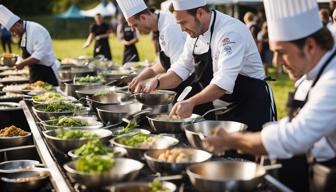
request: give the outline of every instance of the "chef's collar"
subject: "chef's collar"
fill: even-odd
[[[164,27],[164,19],[162,14],[161,13],[157,13],[158,19],[158,31],[157,32],[163,31],[162,30]]]
[[[209,42],[210,41],[211,29],[212,24],[213,26],[214,18],[214,14],[212,10],[211,12],[211,18],[210,23],[208,27],[207,31],[200,35],[200,36],[209,38]]]
[[[318,74],[318,73],[322,67],[334,51],[336,49],[334,46],[333,49],[325,53],[320,60],[317,65],[316,65],[312,68],[313,69],[309,71],[306,76],[307,78],[307,80],[311,80],[315,79]]]

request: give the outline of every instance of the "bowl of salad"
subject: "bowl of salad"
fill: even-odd
[[[50,130],[62,128],[66,128],[85,129],[97,129],[102,127],[103,125],[101,122],[97,121],[95,117],[93,116],[60,116],[60,117],[45,121],[40,122],[43,126],[45,130]]]
[[[42,104],[36,105],[32,108],[34,113],[40,120],[44,121],[48,120],[52,118],[58,118],[61,116],[73,116],[73,115],[85,113],[85,108],[80,104],[70,103],[72,102],[59,101],[61,102],[57,102],[46,104]]]
[[[114,158],[113,156],[109,155],[100,156],[96,155],[90,155],[88,156],[84,156],[74,161],[65,164],[64,168],[71,180],[75,182],[85,186],[89,188],[93,188],[95,189],[110,185],[117,182],[128,182],[134,180],[139,173],[139,171],[143,168],[144,164],[138,161],[132,159],[122,158]]]
[[[54,147],[54,149],[55,149],[61,152],[66,153],[72,149],[76,149],[89,142],[95,140],[99,139],[103,143],[107,144],[112,135],[111,131],[104,129],[94,129],[90,130],[74,129],[64,128],[66,129],[60,129],[44,131],[43,133],[48,143]]]

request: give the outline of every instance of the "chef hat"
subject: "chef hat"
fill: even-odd
[[[123,13],[123,14],[126,19],[133,16],[138,13],[148,8],[143,0],[117,0],[117,2],[120,8]]]
[[[264,0],[264,4],[267,20],[269,36],[269,40],[282,41],[288,41],[297,40],[308,36],[321,29],[323,26],[318,13],[318,6],[316,0]]]
[[[173,5],[174,9],[174,10],[178,11],[182,11],[196,8],[201,7],[206,5],[206,0],[172,0]]]
[[[20,18],[16,15],[11,12],[11,11],[1,4],[0,7],[0,22],[7,30],[11,30],[10,29],[16,22],[20,20]]]

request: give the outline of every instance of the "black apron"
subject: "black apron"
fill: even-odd
[[[30,80],[29,78],[30,83],[33,83],[40,80],[48,83],[54,86],[58,86],[59,84],[56,76],[52,68],[44,65],[42,64],[32,64],[28,66],[29,68]],[[27,43],[27,33],[26,31],[25,44],[22,48],[22,58],[25,59],[31,56],[31,54],[27,51],[26,47]],[[25,22],[25,31],[27,26]]]
[[[124,46],[123,63],[124,64],[128,62],[137,62],[139,61],[139,57],[137,49],[134,42],[134,44]],[[134,34],[132,29],[133,28],[126,24],[123,28],[123,36],[124,40],[129,41],[133,39],[134,39]]]
[[[112,57],[110,48],[109,44],[108,37],[104,38],[102,38],[98,40],[95,41],[93,53],[94,57],[95,57],[98,55],[104,55],[105,58],[109,60],[112,60]],[[99,25],[94,25],[94,31],[90,31],[97,35],[95,36],[107,33],[106,25],[108,24],[102,23],[104,24],[97,26]]]
[[[192,88],[191,92],[184,99],[188,99],[202,91],[202,89],[198,83],[194,83],[195,75],[193,74],[190,76],[184,81],[175,88],[169,90],[176,92],[177,94],[174,103],[178,97],[187,86],[191,86]],[[171,66],[171,62],[169,57],[165,54],[161,47],[160,42],[159,45],[159,56],[160,62],[163,68],[167,71],[168,71]],[[194,107],[193,112],[193,113],[201,115],[214,108],[212,101],[208,103],[202,104]],[[216,119],[214,113],[210,113],[204,117],[207,119],[212,120]],[[159,31],[155,34],[159,37]],[[158,14],[158,19],[159,21],[160,14]]]
[[[310,182],[310,177],[311,173],[309,169],[310,162],[308,162],[306,155],[297,155],[289,159],[279,159],[278,162],[282,164],[282,168],[279,171],[279,180],[289,187],[295,191],[309,191],[309,185],[314,186],[313,182]],[[295,100],[294,97],[297,90],[296,87],[295,91],[288,94],[288,98],[286,106],[289,119],[292,120],[300,111],[306,103],[308,99],[309,91],[304,101]],[[319,72],[310,89],[313,88],[320,78],[324,70],[334,57],[336,54],[335,50],[321,68]],[[336,185],[332,185],[332,183],[328,183],[324,186],[324,189],[314,190],[315,191],[336,191]],[[319,163],[323,166],[330,167],[336,167],[336,157],[328,161]]]
[[[241,122],[248,125],[248,131],[260,131],[264,123],[276,120],[276,110],[272,94],[266,81],[249,77],[239,74],[236,79],[234,89],[232,94],[227,94],[220,98],[222,100],[231,103],[228,107],[224,114],[219,116],[219,120],[225,120]],[[213,77],[213,73],[211,49],[211,43],[216,17],[216,11],[213,11],[214,15],[214,19],[211,28],[211,32],[208,52],[201,54],[195,54],[194,52],[198,38],[194,45],[193,55],[195,63],[195,81],[200,84],[201,88],[209,85]]]

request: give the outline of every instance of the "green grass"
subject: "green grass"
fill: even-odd
[[[53,47],[56,54],[57,58],[76,57],[81,55],[92,56],[93,48],[93,43],[89,48],[83,49],[82,46],[86,39],[69,39],[63,40],[59,39],[55,39],[53,42]],[[277,81],[270,83],[272,87],[275,97],[277,108],[279,118],[286,116],[285,107],[288,91],[293,88],[293,82],[288,80],[287,75],[281,75],[277,77],[274,69],[270,69],[270,74],[273,78],[277,78]],[[149,36],[142,35],[137,45],[138,51],[140,55],[140,59],[143,60],[148,59],[146,60],[154,61],[155,57],[153,44]],[[122,59],[123,47],[118,39],[114,36],[110,38],[110,44],[114,61],[120,65]],[[20,53],[18,46],[13,45],[15,53]],[[1,52],[3,52],[1,47]]]

